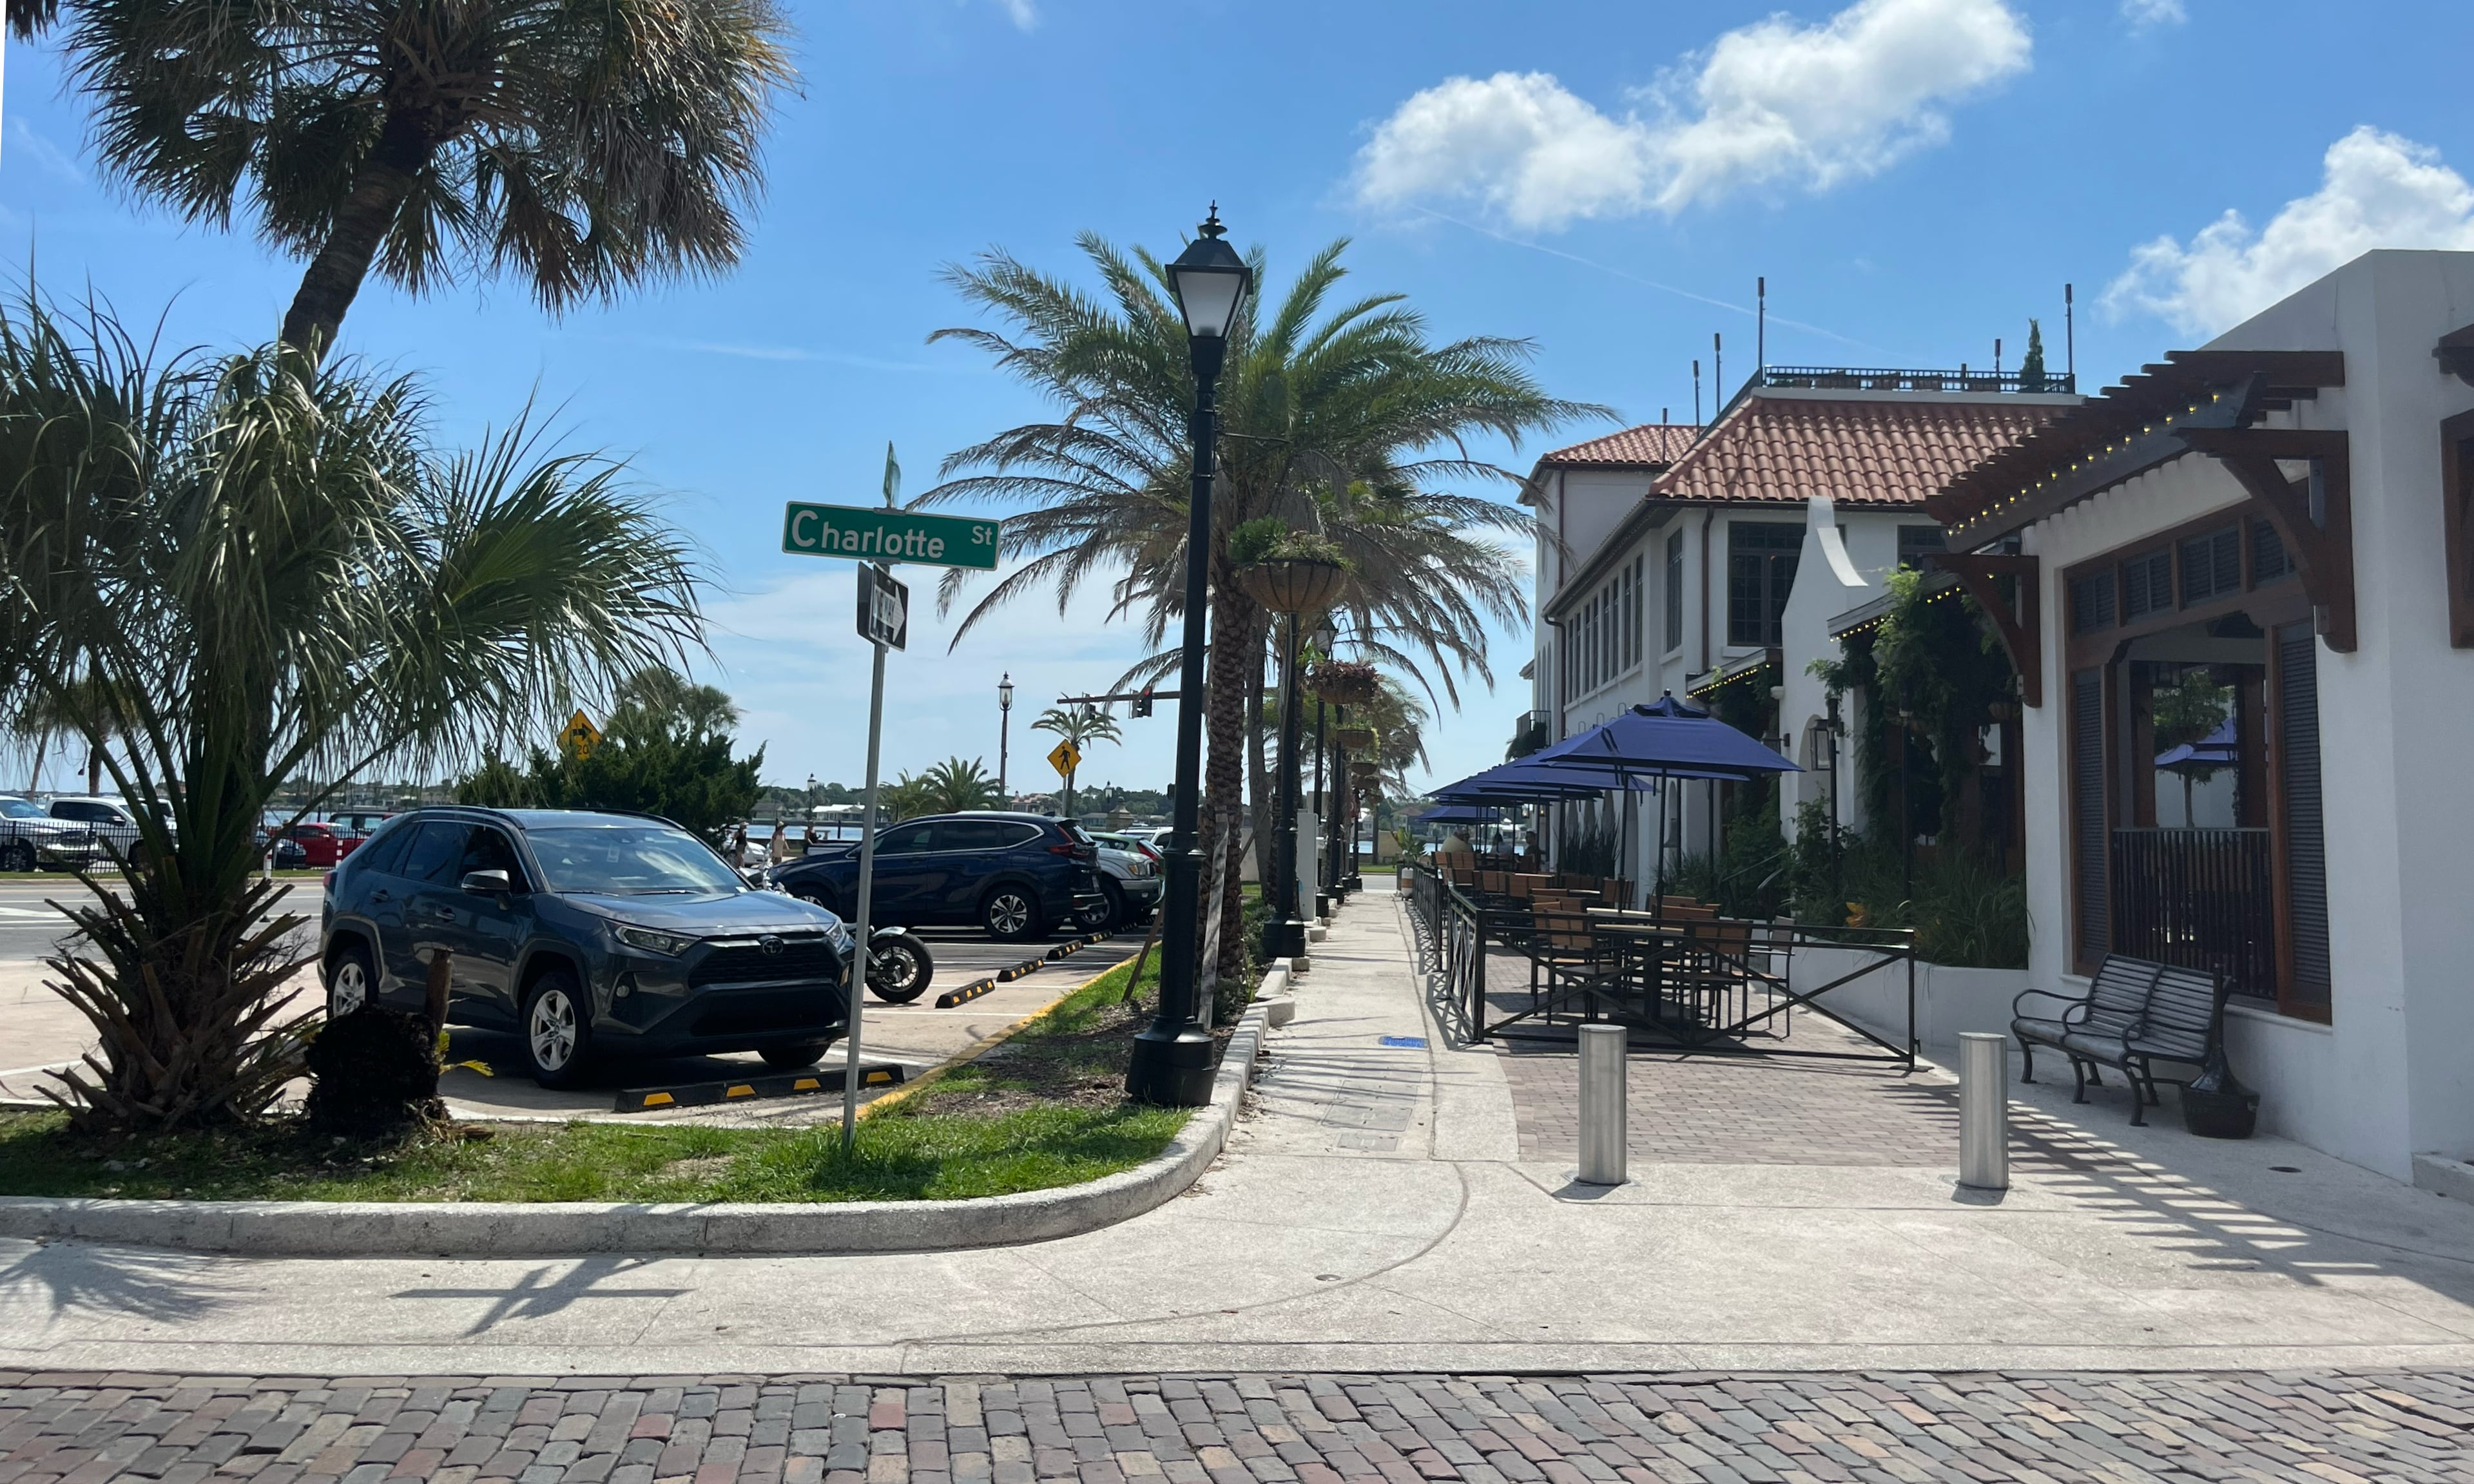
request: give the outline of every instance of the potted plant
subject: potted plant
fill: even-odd
[[[1381,676],[1375,666],[1367,663],[1326,660],[1314,667],[1307,679],[1308,689],[1327,703],[1344,706],[1371,704],[1381,695]]]
[[[1338,745],[1351,752],[1362,753],[1370,752],[1376,744],[1377,735],[1373,728],[1362,725],[1346,725],[1335,729],[1331,735]]]
[[[2261,1095],[2241,1083],[2232,1072],[2222,1047],[2213,1050],[2199,1076],[2184,1087],[2181,1100],[2185,1128],[2195,1136],[2244,1140],[2254,1133]]]
[[[1338,544],[1317,533],[1292,530],[1276,518],[1267,517],[1242,523],[1230,534],[1228,553],[1238,586],[1267,609],[1283,614],[1319,613],[1329,608],[1340,596],[1350,567]]]

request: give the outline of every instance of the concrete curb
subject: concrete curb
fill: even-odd
[[[124,1201],[102,1199],[0,1198],[0,1236],[268,1255],[496,1257],[599,1253],[837,1253],[925,1252],[1019,1245],[1085,1233],[1129,1219],[1185,1191],[1218,1156],[1237,1113],[1265,1036],[1267,1010],[1250,1006],[1225,1047],[1209,1105],[1198,1110],[1166,1150],[1141,1166],[1079,1185],[983,1199],[909,1203],[648,1204],[565,1203],[370,1203]]]

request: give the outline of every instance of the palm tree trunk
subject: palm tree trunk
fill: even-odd
[[[1256,605],[1231,583],[1215,581],[1212,596],[1211,651],[1206,692],[1208,749],[1203,789],[1206,861],[1226,860],[1226,831],[1241,828],[1245,777],[1246,707],[1252,701],[1253,668],[1247,656],[1260,648]],[[1218,972],[1230,980],[1243,974],[1248,955],[1243,931],[1243,894],[1240,871],[1228,870],[1222,888]]]
[[[378,252],[437,147],[438,140],[422,121],[406,111],[390,111],[377,144],[357,173],[351,192],[335,215],[325,241],[310,262],[281,325],[282,341],[319,360],[332,347],[341,320],[353,302]]]

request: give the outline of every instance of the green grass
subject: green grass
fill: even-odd
[[[61,1113],[0,1113],[0,1195],[337,1201],[850,1202],[968,1198],[1082,1183],[1134,1166],[1164,1150],[1190,1114],[1126,1103],[1120,1095],[1128,1040],[1140,1018],[1120,1006],[1128,965],[1079,990],[1007,1042],[999,1057],[951,1070],[905,1100],[861,1121],[853,1153],[843,1156],[837,1124],[795,1130],[594,1123],[466,1125],[489,1136],[441,1135],[380,1148],[313,1138],[291,1120],[251,1130],[140,1141],[108,1149],[71,1135]]]

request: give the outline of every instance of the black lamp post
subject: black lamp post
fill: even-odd
[[[1299,631],[1303,615],[1289,613],[1281,704],[1275,876],[1279,890],[1273,918],[1264,926],[1264,956],[1268,959],[1298,958],[1307,954],[1307,925],[1301,918],[1300,885],[1297,868],[1298,791],[1300,767],[1301,718],[1298,701]]]
[[[1197,238],[1168,268],[1172,290],[1187,329],[1197,399],[1190,427],[1192,465],[1172,829],[1165,850],[1167,881],[1162,921],[1161,989],[1156,1018],[1136,1036],[1126,1083],[1129,1097],[1170,1107],[1201,1107],[1208,1102],[1214,1074],[1212,1037],[1194,1023],[1201,862],[1197,840],[1212,530],[1211,500],[1216,441],[1215,393],[1229,336],[1250,285],[1250,270],[1224,237],[1215,206]]]
[[[1009,744],[1009,716],[1014,688],[1010,681],[1009,672],[1005,672],[998,688],[1001,715],[1000,766],[998,781],[1001,804],[1010,808],[1011,798],[1007,784],[1007,767]]]

